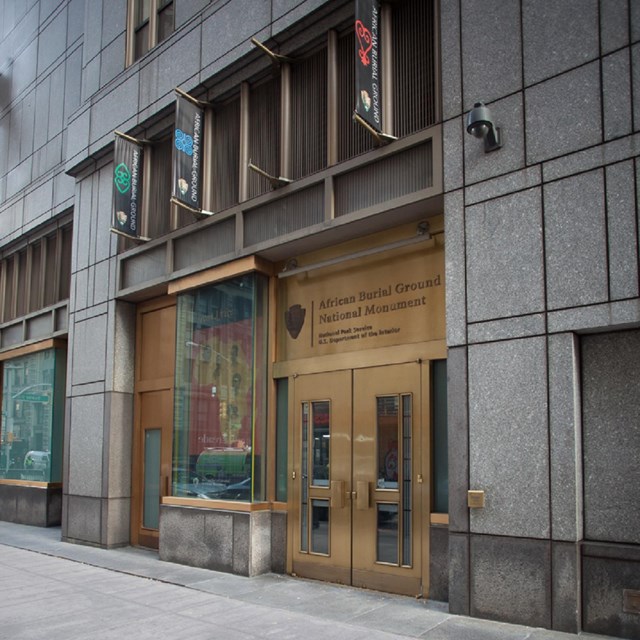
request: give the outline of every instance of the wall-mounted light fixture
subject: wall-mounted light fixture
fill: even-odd
[[[467,116],[467,132],[475,137],[484,139],[485,153],[499,149],[502,145],[500,133],[500,129],[494,126],[490,110],[481,102],[477,102]]]

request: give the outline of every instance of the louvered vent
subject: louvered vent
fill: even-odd
[[[196,233],[178,238],[174,241],[174,269],[178,270],[204,262],[234,250],[235,218],[229,218],[219,223],[201,229]]]
[[[325,48],[314,55],[293,65],[291,83],[292,105],[292,176],[286,176],[295,179],[303,177],[326,167],[327,159],[326,153],[327,141],[327,112],[326,108],[327,90],[327,54]]]
[[[324,184],[321,183],[310,188],[292,194],[246,212],[244,216],[244,229],[245,247],[290,233],[322,222],[324,207]]]
[[[271,175],[278,176],[280,172],[279,161],[280,127],[280,77],[251,88],[250,101],[249,148],[249,159],[256,165]],[[254,197],[270,191],[271,187],[268,179],[250,170],[249,175],[249,198]]]
[[[431,143],[428,142],[343,175],[335,179],[335,213],[336,217],[379,204],[425,189],[433,185],[433,176]]]
[[[434,21],[433,0],[411,0],[393,6],[392,27],[394,48],[393,81],[395,86],[394,97],[394,123],[393,132],[395,136],[402,137],[433,125],[437,120],[436,99]]]
[[[212,130],[213,128],[212,160],[213,182],[212,207],[214,211],[220,211],[238,203],[239,197],[239,164],[240,142],[240,100],[238,98],[214,110]]]

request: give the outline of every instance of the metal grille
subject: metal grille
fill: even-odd
[[[369,150],[373,148],[373,138],[364,128],[353,121],[352,116],[356,105],[355,88],[355,34],[350,32],[338,40],[338,160],[342,161]]]
[[[327,145],[327,114],[326,107],[327,85],[327,57],[326,48],[310,57],[293,65],[291,86],[292,100],[292,175],[287,177],[298,179],[326,167],[327,159],[326,149]]]
[[[434,10],[433,0],[410,0],[393,6],[392,24],[393,52],[394,111],[393,134],[402,137],[435,124],[437,119],[436,105],[437,101],[435,66]]]
[[[322,183],[309,188],[292,194],[265,205],[246,212],[244,218],[244,229],[245,247],[290,233],[303,228],[322,222],[324,207],[324,184]]]
[[[240,122],[240,100],[237,98],[232,101],[216,109],[213,115],[212,176],[213,185],[212,202],[213,211],[219,211],[239,203]]]
[[[174,269],[178,270],[204,262],[233,251],[234,245],[235,218],[230,218],[214,225],[205,227],[194,233],[174,240]]]
[[[280,175],[279,158],[280,128],[280,76],[261,85],[252,88],[250,96],[249,151],[249,157],[253,164],[270,174],[276,176]],[[249,171],[249,197],[255,197],[271,190],[271,186],[268,180],[255,172]]]
[[[172,180],[171,176],[172,146],[171,138],[154,143],[151,150],[149,177],[151,184],[149,200],[146,207],[147,213],[147,235],[151,238],[156,238],[167,233],[171,230],[170,204]]]
[[[338,177],[335,181],[335,215],[340,216],[428,188],[433,185],[432,153],[430,142],[420,145]]]

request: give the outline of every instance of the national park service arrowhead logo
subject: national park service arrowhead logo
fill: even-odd
[[[295,340],[299,335],[304,324],[306,313],[306,309],[297,304],[291,306],[285,313],[285,324],[290,336]]]

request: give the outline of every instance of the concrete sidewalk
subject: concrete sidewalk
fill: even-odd
[[[202,640],[252,640],[260,638],[320,640],[384,640],[423,638],[430,640],[576,640],[575,635],[452,615],[448,613],[446,604],[419,600],[273,574],[248,578],[162,562],[154,552],[133,548],[106,550],[60,542],[60,529],[45,529],[0,522],[0,640],[8,640],[143,639]],[[580,637],[596,639],[606,637],[582,633]]]

